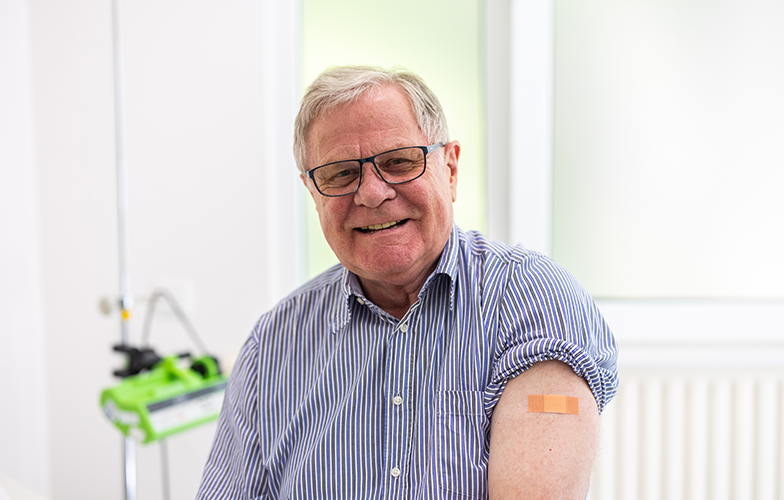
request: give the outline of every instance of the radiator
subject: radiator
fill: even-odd
[[[744,370],[740,371],[704,370],[685,371],[628,369],[621,371],[621,386],[618,394],[602,415],[602,435],[588,498],[596,500],[784,500],[784,374],[780,371]]]

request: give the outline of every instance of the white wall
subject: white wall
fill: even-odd
[[[48,434],[46,423],[46,402],[44,345],[44,332],[41,316],[42,297],[40,284],[39,241],[36,200],[36,175],[34,162],[30,74],[29,28],[26,0],[0,1],[0,472],[42,494],[49,494]]]
[[[55,499],[111,499],[123,496],[121,437],[97,407],[100,390],[118,382],[110,373],[124,361],[110,349],[120,339],[118,315],[102,316],[96,307],[101,297],[118,297],[118,265],[111,1],[79,0],[62,3],[34,0],[3,2],[0,14],[0,208],[0,308],[0,369],[3,404],[0,419],[0,471]],[[249,1],[168,2],[122,2],[125,99],[125,146],[128,167],[130,284],[137,302],[131,324],[132,340],[138,341],[144,298],[155,286],[168,285],[183,303],[212,353],[231,359],[245,339],[258,316],[301,281],[302,269],[298,220],[302,194],[290,151],[291,124],[299,92],[296,7]],[[214,430],[206,426],[169,439],[173,499],[193,498]],[[195,349],[163,306],[152,330],[153,345],[164,354]],[[139,498],[161,498],[158,447],[138,447]]]
[[[784,149],[780,146],[784,135],[784,56],[784,3],[761,0],[715,2],[706,0],[617,2],[613,1],[576,2],[567,0],[556,2],[556,75],[554,171],[554,256],[573,271],[592,293],[605,297],[784,299],[784,230]]]

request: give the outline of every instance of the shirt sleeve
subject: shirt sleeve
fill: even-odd
[[[208,459],[197,496],[197,500],[212,500],[246,498],[255,498],[261,488],[265,472],[259,463],[258,405],[257,401],[258,343],[254,332],[244,345],[232,370],[212,447]]]
[[[593,300],[569,273],[550,259],[538,254],[526,252],[518,247],[521,256],[510,264],[507,286],[499,305],[499,324],[497,344],[499,349],[491,380],[492,397],[499,397],[507,381],[531,367],[537,361],[556,360],[569,364],[576,374],[586,380],[596,400],[600,413],[617,391],[617,346],[613,335]]]

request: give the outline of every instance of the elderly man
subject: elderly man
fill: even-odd
[[[293,293],[260,318],[235,365],[198,497],[204,499],[302,499],[585,498],[597,443],[600,411],[614,395],[617,385],[615,340],[591,299],[567,272],[542,255],[487,240],[478,232],[465,232],[452,223],[461,145],[449,140],[445,119],[438,100],[420,78],[406,71],[363,67],[341,67],[327,70],[307,89],[296,121],[295,154],[303,181],[312,196],[325,237],[340,262]]]

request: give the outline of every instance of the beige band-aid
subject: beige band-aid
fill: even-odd
[[[578,398],[559,395],[528,395],[528,412],[541,413],[556,413],[578,415]]]

